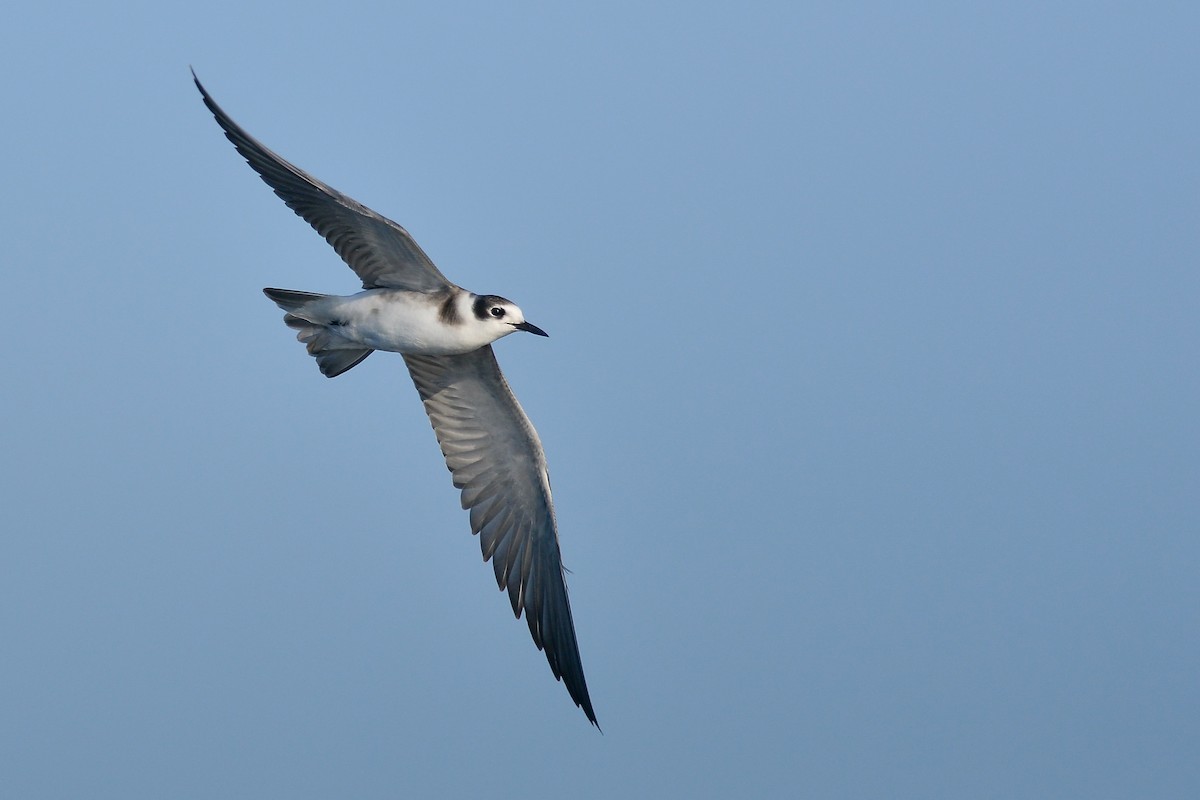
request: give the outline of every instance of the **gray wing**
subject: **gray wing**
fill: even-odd
[[[453,285],[435,266],[404,228],[310,176],[274,153],[244,131],[212,99],[193,72],[193,77],[206,105],[237,150],[281,199],[330,243],[338,254],[359,275],[365,289],[385,287],[432,293]]]
[[[469,509],[472,532],[479,534],[484,559],[492,561],[499,588],[507,590],[516,617],[524,613],[535,644],[543,650],[555,677],[563,681],[571,697],[593,724],[597,724],[586,686],[567,593],[544,454],[538,436],[501,373],[490,345],[463,355],[404,357],[435,431],[455,486],[461,489],[463,509]]]

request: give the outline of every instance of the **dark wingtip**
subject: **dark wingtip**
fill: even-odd
[[[207,92],[199,80],[195,70],[190,64],[189,69],[194,83],[203,96],[207,97],[208,96]]]
[[[564,676],[555,676],[565,684],[572,699],[583,712],[591,724],[603,735],[603,731],[599,725],[594,711],[582,672],[581,670],[578,677],[578,683],[566,680]]]
[[[205,105],[216,118],[220,124],[223,113],[215,104],[212,98],[198,78],[194,69],[189,66],[192,76],[194,84],[200,93]]]

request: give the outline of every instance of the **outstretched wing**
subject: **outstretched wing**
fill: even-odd
[[[193,72],[193,77],[206,105],[237,150],[285,203],[322,235],[361,279],[364,288],[395,288],[424,292],[434,292],[452,285],[402,227],[314,178],[275,154],[243,130],[215,103]]]
[[[501,373],[490,345],[462,355],[430,356],[404,355],[409,370],[430,418],[455,486],[461,489],[463,509],[469,509],[472,532],[479,534],[484,560],[491,560],[499,587],[507,592],[516,617],[524,613],[535,644],[544,651],[554,676],[563,681],[571,697],[593,724],[597,724],[586,686],[567,593],[544,453],[538,436]]]

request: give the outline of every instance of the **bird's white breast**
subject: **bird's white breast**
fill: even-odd
[[[335,328],[343,337],[379,350],[426,355],[443,355],[469,352],[497,339],[495,328],[476,319],[470,311],[470,294],[461,291],[448,299],[453,305],[452,313],[444,313],[447,296],[392,289],[370,289],[352,296],[332,298],[328,312],[332,323],[342,323]]]

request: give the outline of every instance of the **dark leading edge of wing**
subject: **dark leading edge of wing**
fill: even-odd
[[[461,489],[463,509],[469,509],[472,531],[479,535],[484,559],[492,562],[499,588],[507,590],[515,616],[524,614],[535,643],[544,652],[555,677],[563,681],[572,699],[599,728],[586,686],[566,588],[544,454],[539,438],[503,377],[490,345],[466,354],[436,357],[404,355],[405,359],[434,428],[455,486]]]
[[[452,285],[402,227],[310,176],[274,153],[244,131],[216,104],[193,72],[193,78],[204,102],[237,150],[285,203],[322,235],[361,279],[365,289],[385,287],[424,292],[434,292]]]

